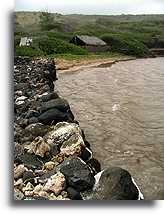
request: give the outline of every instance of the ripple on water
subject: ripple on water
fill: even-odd
[[[112,67],[102,68],[88,68],[69,74],[59,74],[59,78],[57,86],[61,95],[68,99],[77,120],[79,120],[81,126],[85,131],[86,137],[91,144],[93,151],[104,167],[111,165],[116,165],[124,168],[130,171],[144,194],[146,199],[164,199],[164,188],[163,184],[164,176],[164,109],[164,58],[154,58],[152,59],[140,59],[132,61],[115,63]]]

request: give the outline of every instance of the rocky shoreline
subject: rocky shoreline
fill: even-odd
[[[89,142],[86,140],[84,131],[80,127],[79,123],[75,119],[68,102],[56,93],[54,84],[57,79],[55,63],[53,60],[43,59],[32,60],[28,58],[15,57],[14,62],[14,200],[142,200],[143,196],[133,178],[127,170],[117,167],[111,167],[102,170],[99,161],[94,158],[92,152]]]

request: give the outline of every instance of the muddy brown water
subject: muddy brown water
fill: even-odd
[[[87,139],[90,143],[95,157],[99,160],[103,168],[113,165],[122,167],[130,172],[133,176],[144,194],[146,199],[164,199],[164,59],[163,57],[148,59],[139,59],[131,61],[119,62],[109,67],[108,66],[84,68],[74,72],[58,73],[59,79],[57,83],[57,88],[60,94],[69,101],[72,110],[76,119],[80,122],[80,126],[84,129]]]

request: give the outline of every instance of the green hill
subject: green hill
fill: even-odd
[[[97,36],[103,39],[104,37],[108,41],[107,37],[113,37],[113,41],[124,38],[123,40],[127,42],[129,38],[133,43],[137,40],[137,46],[141,43],[149,48],[156,47],[164,47],[164,15],[116,15],[118,16],[110,15],[83,15],[77,14],[67,15],[63,15],[55,13],[50,14],[51,20],[43,29],[41,23],[41,12],[15,12],[15,45],[19,40],[20,36],[27,35],[39,38],[39,37],[46,36],[51,39],[59,39],[68,42],[73,35],[78,34],[92,35]],[[118,48],[117,46],[117,51],[119,51]],[[130,52],[133,53],[133,51]]]

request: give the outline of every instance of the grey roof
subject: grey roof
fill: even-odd
[[[98,45],[103,46],[107,44],[102,40],[94,36],[80,35],[75,36],[77,37],[81,40],[86,44],[89,45]]]

